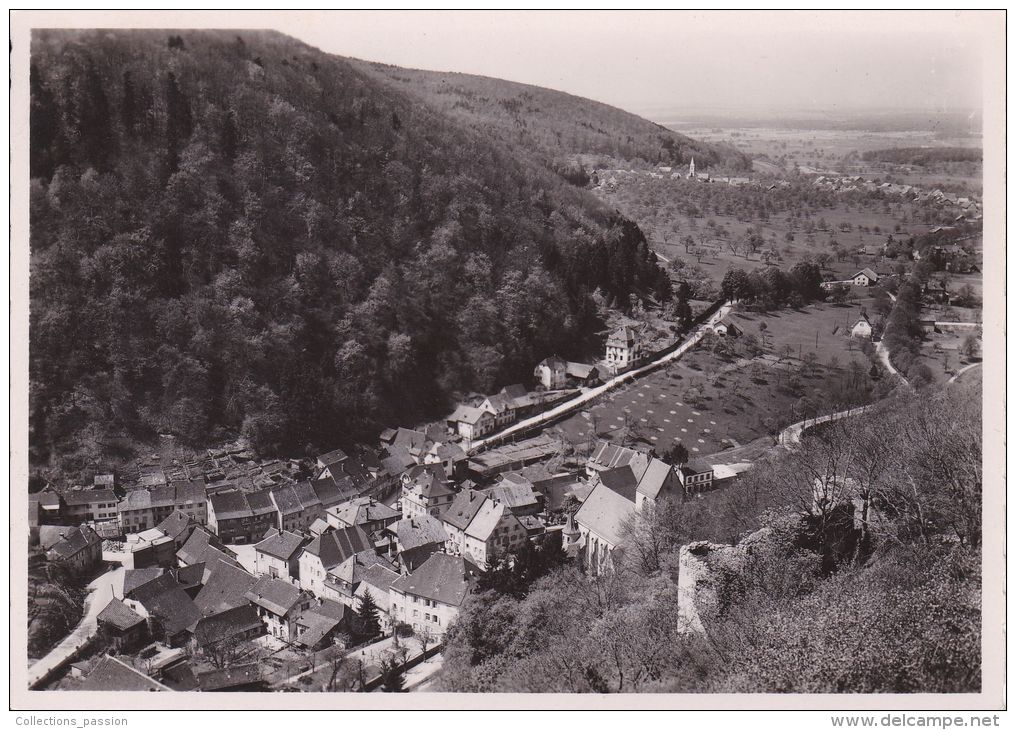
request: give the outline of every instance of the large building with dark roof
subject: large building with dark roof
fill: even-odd
[[[460,608],[470,590],[472,581],[479,572],[479,567],[462,557],[437,552],[413,572],[402,576],[392,583],[389,592],[390,611],[393,621],[406,623],[419,633],[426,632],[436,638],[442,636],[451,622],[457,617]]]

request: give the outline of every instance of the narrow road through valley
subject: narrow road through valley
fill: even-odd
[[[499,432],[474,442],[467,453],[475,453],[489,446],[498,444],[517,434],[526,432],[540,426],[576,409],[612,390],[651,372],[663,365],[679,358],[698,343],[710,328],[728,314],[731,308],[730,303],[724,303],[713,315],[690,332],[686,341],[673,351],[639,367],[616,376],[599,386],[586,390],[581,394],[561,403],[547,411],[518,422]]]

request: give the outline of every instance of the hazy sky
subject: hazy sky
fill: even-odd
[[[411,67],[486,75],[545,86],[598,100],[650,116],[665,116],[665,109],[742,109],[775,108],[824,110],[871,108],[961,109],[980,107],[980,59],[971,29],[986,18],[942,12],[864,13],[636,12],[436,12],[376,11],[292,14],[274,18],[271,25],[328,52]]]

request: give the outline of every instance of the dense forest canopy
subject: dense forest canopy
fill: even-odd
[[[579,181],[572,173],[572,164],[577,157],[594,155],[615,160],[654,165],[687,165],[693,157],[699,170],[720,166],[731,171],[752,169],[749,156],[727,145],[700,142],[618,108],[558,91],[494,78],[458,73],[446,73],[402,68],[379,63],[354,61],[355,65],[366,73],[395,87],[406,91],[433,107],[513,144],[523,153],[528,150],[568,180]]]
[[[468,125],[366,75],[349,63],[272,32],[40,31],[33,40],[31,76],[31,456],[34,469],[56,475],[111,456],[128,456],[138,440],[166,432],[194,445],[242,432],[260,452],[298,452],[370,438],[384,425],[441,415],[457,394],[526,379],[539,359],[555,352],[576,358],[596,350],[594,290],[625,307],[632,292],[669,298],[669,282],[638,228],[497,135]]]

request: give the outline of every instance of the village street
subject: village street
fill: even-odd
[[[84,614],[76,629],[47,654],[29,667],[28,682],[30,688],[37,684],[65,662],[76,652],[88,643],[97,630],[96,618],[109,601],[114,595],[114,590],[118,585],[122,592],[124,571],[123,566],[103,573],[88,584],[89,592],[84,601]]]
[[[585,389],[581,394],[537,415],[521,421],[489,437],[477,440],[469,449],[469,453],[474,453],[517,434],[523,433],[555,419],[592,401],[608,392],[651,372],[663,365],[678,359],[696,345],[715,323],[723,319],[730,311],[731,307],[730,303],[724,303],[712,316],[693,330],[685,341],[675,350],[637,368],[623,373],[594,388]]]

